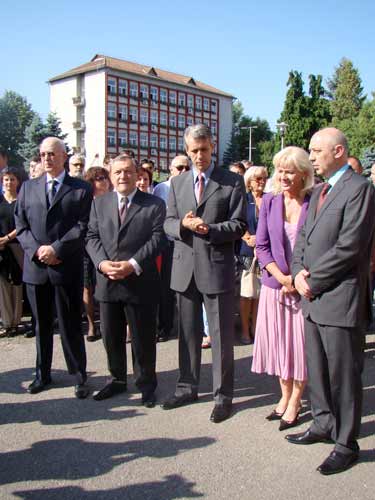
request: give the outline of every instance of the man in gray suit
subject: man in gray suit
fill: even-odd
[[[375,200],[373,187],[367,180],[353,171],[348,164],[348,147],[346,138],[338,129],[326,128],[316,133],[310,141],[310,158],[317,173],[328,180],[313,192],[306,221],[295,245],[292,268],[295,286],[302,297],[302,306],[305,319],[306,351],[313,422],[307,432],[286,436],[287,441],[296,444],[309,444],[328,441],[335,443],[334,450],[318,468],[319,472],[326,475],[344,471],[357,460],[359,449],[357,439],[360,429],[362,394],[361,374],[363,366],[364,329],[371,316],[371,306],[369,265],[374,229]]]
[[[234,242],[242,236],[246,228],[246,204],[244,186],[241,178],[237,175],[212,165],[211,158],[214,146],[210,129],[205,125],[194,125],[186,129],[184,137],[186,151],[192,162],[193,169],[172,179],[168,202],[167,217],[164,226],[166,233],[175,240],[171,281],[171,288],[177,292],[179,343],[179,363],[180,373],[175,394],[166,401],[162,406],[166,411],[192,402],[197,399],[201,359],[201,344],[203,332],[202,302],[206,308],[212,342],[213,388],[215,404],[211,417],[212,422],[219,423],[231,415],[233,390],[234,287],[235,283],[234,270]]]

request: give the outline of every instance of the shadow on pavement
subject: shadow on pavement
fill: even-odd
[[[109,490],[101,490],[87,491],[80,487],[70,486],[59,488],[48,488],[36,490],[20,491],[14,493],[14,495],[25,500],[64,500],[68,499],[81,500],[142,500],[146,499],[161,500],[171,500],[179,498],[196,498],[205,496],[201,493],[193,491],[196,483],[188,481],[179,475],[168,475],[162,480],[142,483]]]

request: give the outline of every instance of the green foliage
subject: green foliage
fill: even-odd
[[[365,173],[370,173],[371,166],[375,163],[375,145],[372,146],[367,148],[366,148],[363,153],[361,160]]]

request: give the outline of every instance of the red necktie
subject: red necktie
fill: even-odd
[[[328,193],[328,191],[330,188],[331,187],[329,183],[325,183],[320,193],[316,211],[316,214],[318,214],[325,200]]]
[[[128,199],[126,198],[128,197],[122,197],[120,201],[119,212],[119,214],[121,225],[124,221],[126,216]]]
[[[203,175],[203,174],[200,173],[198,176],[198,184],[197,203],[199,204],[201,202],[203,195],[205,184],[205,179]]]

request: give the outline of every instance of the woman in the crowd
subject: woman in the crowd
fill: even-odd
[[[138,170],[138,179],[136,183],[136,185],[140,191],[147,193],[151,192],[150,191],[150,187],[152,183],[152,175],[150,171],[145,168],[141,167]]]
[[[264,195],[260,212],[256,237],[256,251],[262,271],[262,286],[260,294],[252,369],[256,373],[265,373],[278,376],[281,389],[281,398],[272,413],[265,418],[269,420],[280,420],[280,431],[297,425],[301,406],[301,400],[307,377],[304,347],[304,323],[300,303],[300,297],[294,288],[290,268],[292,253],[298,232],[305,220],[309,201],[309,193],[313,186],[313,169],[307,153],[300,148],[291,146],[283,149],[275,155],[273,162],[276,170],[273,179],[273,192]]]
[[[246,345],[251,343],[255,333],[260,283],[255,283],[259,278],[254,275],[254,269],[250,269],[254,256],[254,249],[256,242],[256,232],[260,208],[267,179],[267,169],[262,166],[248,168],[244,176],[244,180],[247,193],[247,230],[242,239],[239,254],[245,268],[242,273],[241,279],[240,302],[240,313],[242,330],[241,343]]]
[[[6,336],[11,337],[17,334],[22,315],[22,278],[23,252],[21,247],[16,238],[16,233],[14,217],[14,210],[16,202],[18,190],[22,182],[22,178],[18,169],[11,167],[5,167],[1,174],[3,193],[0,197],[0,311],[3,327],[0,331],[0,336]]]
[[[84,282],[83,299],[88,325],[87,341],[93,342],[101,338],[100,330],[95,328],[95,315],[94,298],[93,298],[95,286],[95,270],[91,260],[85,252],[84,261]],[[102,195],[109,191],[112,187],[108,170],[103,167],[91,167],[86,172],[83,179],[91,184],[94,198]]]

